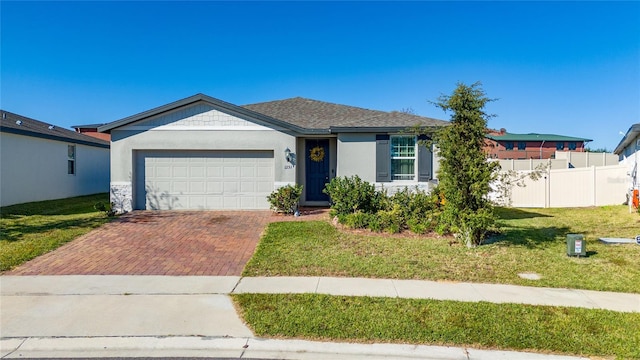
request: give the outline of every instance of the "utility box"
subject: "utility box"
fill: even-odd
[[[586,243],[583,235],[579,234],[568,234],[566,238],[567,244],[567,256],[586,256]]]

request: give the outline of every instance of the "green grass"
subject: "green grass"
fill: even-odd
[[[358,233],[337,230],[326,221],[270,223],[253,257],[244,270],[244,276],[333,276],[439,280],[512,284],[534,286],[572,288],[640,293],[640,246],[634,244],[624,245],[605,245],[597,241],[599,237],[633,237],[640,232],[640,217],[636,214],[630,214],[626,205],[594,208],[562,209],[498,209],[503,233],[491,239],[489,244],[470,249],[458,244],[450,237],[391,236],[384,234]],[[586,235],[587,258],[574,258],[566,256],[566,236],[569,232]],[[534,281],[520,278],[517,273],[533,272],[542,276],[541,280]]]
[[[109,221],[105,214],[94,209],[94,205],[100,201],[105,203],[109,201],[109,194],[99,194],[65,199],[29,203],[10,206],[0,208],[0,271],[6,271],[38,256],[53,250],[75,238]]]
[[[245,320],[258,336],[365,342],[379,342],[465,346],[481,348],[560,353],[587,356],[614,356],[620,358],[640,358],[640,314],[576,308],[464,302],[388,298],[346,297],[311,294],[238,294],[233,296]]]

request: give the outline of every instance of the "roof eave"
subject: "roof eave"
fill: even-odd
[[[629,144],[633,141],[640,135],[640,123],[631,126],[625,135],[617,146],[613,152],[618,155],[620,155]]]
[[[543,137],[532,139],[514,137],[510,137],[497,135],[485,135],[485,139],[486,138],[496,141],[576,141],[589,142],[593,141],[592,139],[576,138],[570,137],[566,137],[563,139],[558,139]]]
[[[11,128],[11,127],[0,126],[0,131],[2,132],[39,138],[43,139],[59,141],[68,143],[72,143],[89,146],[109,149],[110,145],[107,143],[102,143],[90,141],[86,141],[62,136],[50,134],[45,134],[28,130]]]
[[[410,127],[404,126],[391,126],[369,127],[347,127],[332,126],[330,129],[331,133],[407,133]],[[439,126],[425,126],[422,128],[434,129]]]

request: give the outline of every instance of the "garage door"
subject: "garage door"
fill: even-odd
[[[135,204],[137,209],[267,209],[270,207],[265,197],[274,189],[274,164],[272,151],[138,151],[136,155],[136,183]]]

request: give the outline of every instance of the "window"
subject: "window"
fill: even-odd
[[[569,142],[568,145],[568,149],[571,150],[576,150],[577,146],[576,142]]]
[[[416,147],[416,139],[412,136],[393,136],[391,139],[391,170],[392,180],[415,180]]]
[[[564,142],[556,142],[556,150],[564,150]]]
[[[519,143],[518,141],[518,150],[525,150],[526,148],[526,142],[524,142],[520,141]]]
[[[416,136],[392,136],[388,134],[376,134],[375,159],[375,176],[376,182],[382,183],[396,181],[409,181],[426,182],[432,180],[433,162],[433,155],[430,147],[425,146],[421,141],[429,140],[429,137],[425,135]]]
[[[76,171],[75,163],[76,155],[76,146],[74,145],[68,145],[68,159],[67,164],[68,174],[75,175]]]
[[[514,143],[510,141],[508,141],[504,143],[505,149],[508,150],[513,150],[514,146]]]

